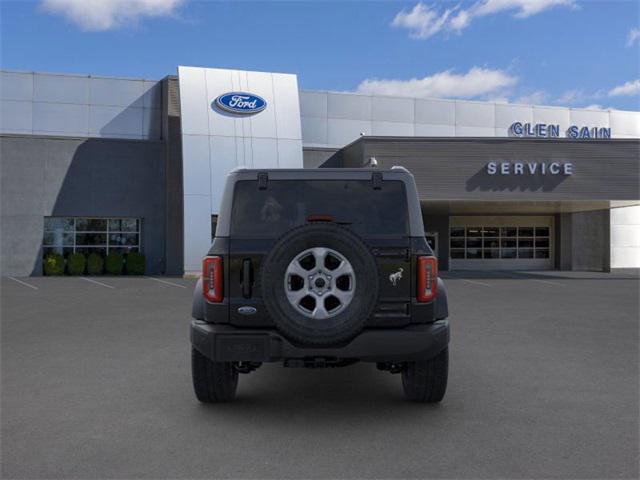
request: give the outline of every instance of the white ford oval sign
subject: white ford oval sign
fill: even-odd
[[[258,113],[266,108],[267,102],[259,96],[250,93],[242,92],[230,92],[221,95],[215,99],[214,104],[220,109],[233,114],[248,115]]]

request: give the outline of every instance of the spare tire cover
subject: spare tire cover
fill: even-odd
[[[298,343],[319,346],[328,346],[342,343],[350,339],[360,332],[376,306],[378,298],[378,269],[374,256],[364,241],[348,228],[331,223],[319,222],[292,229],[280,238],[265,258],[261,268],[261,280],[262,296],[266,309],[277,328],[287,338]]]

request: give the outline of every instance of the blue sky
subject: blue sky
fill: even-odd
[[[157,79],[176,72],[177,65],[207,66],[297,73],[302,89],[355,91],[431,97],[464,98],[510,102],[640,110],[640,1],[533,0],[497,0],[409,2],[227,2],[176,0],[43,0],[39,1],[1,1],[1,67],[7,69],[137,77]]]

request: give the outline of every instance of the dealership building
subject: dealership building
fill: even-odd
[[[147,273],[181,275],[198,271],[215,229],[226,174],[236,168],[388,168],[401,165],[414,173],[421,202],[426,235],[438,257],[440,269],[603,270],[640,267],[640,112],[600,110],[299,90],[296,74],[185,67],[179,67],[176,75],[155,80],[9,71],[0,71],[1,271],[3,275],[42,275],[42,258],[48,253],[139,251],[145,255]]]

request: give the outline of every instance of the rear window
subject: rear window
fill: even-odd
[[[291,228],[307,223],[310,217],[321,218],[328,217],[337,223],[347,225],[355,232],[367,236],[408,234],[407,202],[403,181],[384,181],[380,190],[374,190],[371,181],[336,181],[318,180],[296,181],[287,180],[275,181],[269,180],[267,188],[259,191],[256,181],[239,181],[235,187],[231,224],[231,235],[236,236],[257,236],[266,237],[279,236]]]

